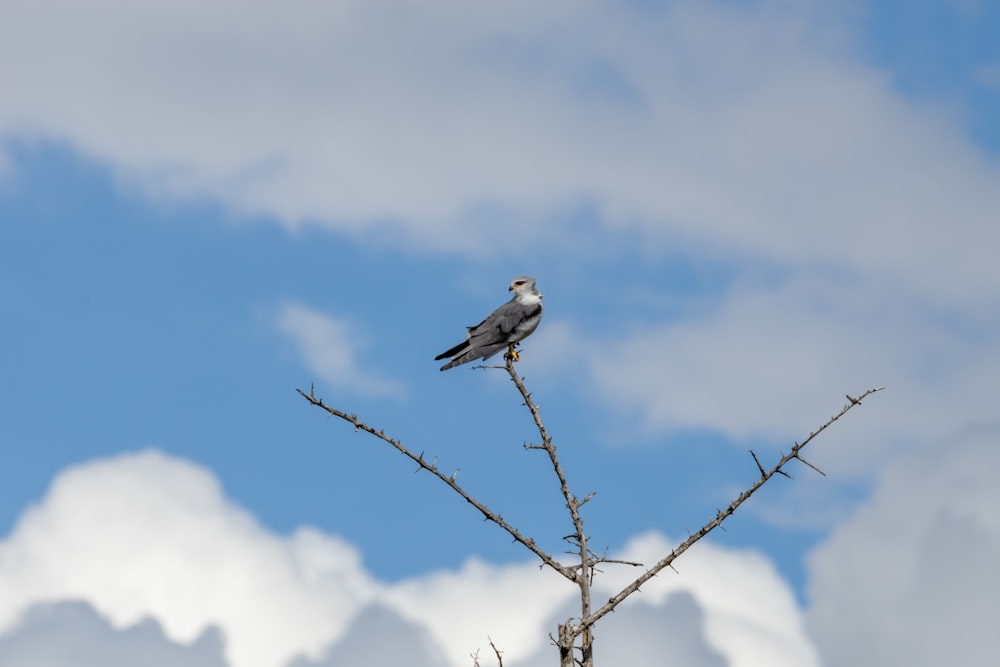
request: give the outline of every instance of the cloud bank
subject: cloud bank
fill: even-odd
[[[332,664],[362,664],[365,656],[389,655],[383,636],[388,627],[409,638],[408,649],[420,665],[465,665],[476,648],[487,649],[487,634],[505,651],[505,664],[546,664],[555,658],[547,634],[575,611],[573,588],[533,563],[493,565],[470,559],[460,570],[435,572],[393,584],[374,580],[365,570],[355,549],[337,538],[304,528],[286,537],[263,529],[246,511],[226,499],[211,473],[199,466],[151,450],[77,465],[57,476],[44,500],[26,511],[11,534],[0,545],[0,656],[49,656],[54,636],[65,646],[85,647],[114,667],[141,648],[170,665],[194,660],[231,667],[309,667]],[[698,629],[696,636],[677,636],[681,653],[705,655],[708,664],[718,664],[720,654],[730,665],[749,665],[762,658],[775,665],[817,664],[791,592],[767,560],[753,553],[733,552],[705,544],[681,566],[681,574],[661,577],[644,589],[640,603],[623,606],[624,619],[674,618],[683,608],[696,610],[681,627]],[[621,550],[622,557],[651,562],[670,547],[663,537],[652,534],[635,539]],[[656,649],[663,634],[639,642],[608,643],[607,653],[623,656]],[[598,579],[595,596],[610,595],[636,574],[612,571]],[[612,616],[605,623],[613,637],[631,632]]]
[[[534,563],[494,565],[471,559],[459,570],[435,572],[395,583],[379,582],[367,574],[355,549],[337,538],[303,528],[286,537],[269,532],[224,496],[212,474],[198,465],[151,450],[77,465],[60,474],[43,500],[26,511],[11,534],[0,545],[0,664],[67,664],[65,654],[90,655],[107,667],[130,666],[137,651],[149,657],[143,664],[243,667],[320,667],[370,663],[372,656],[395,659],[384,633],[405,639],[410,663],[422,667],[459,667],[491,637],[504,651],[506,665],[534,667],[556,660],[546,635],[576,611],[572,588]],[[906,664],[935,666],[942,654],[954,655],[956,631],[965,665],[984,662],[990,651],[987,627],[998,608],[985,582],[1000,548],[1000,526],[988,512],[997,496],[988,474],[997,467],[994,433],[948,447],[942,468],[939,452],[925,452],[886,476],[873,500],[813,555],[809,627],[788,585],[763,555],[702,543],[677,563],[678,571],[662,574],[599,626],[600,659],[626,665],[665,655],[686,656],[694,665],[717,666],[856,664],[859,656],[907,656]],[[667,539],[653,533],[632,539],[617,556],[651,563],[671,547]],[[619,590],[636,572],[610,568],[596,580],[595,600]],[[941,631],[925,631],[929,622]]]

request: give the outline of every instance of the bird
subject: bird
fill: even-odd
[[[519,362],[519,354],[515,349],[515,344],[527,337],[536,329],[541,319],[543,311],[542,300],[544,296],[537,291],[535,279],[529,276],[520,276],[512,281],[508,289],[514,293],[512,299],[502,305],[477,325],[469,327],[466,340],[437,356],[434,360],[451,359],[439,369],[443,371],[479,359],[487,359],[507,347],[504,358]]]

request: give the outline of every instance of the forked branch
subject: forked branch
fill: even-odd
[[[593,667],[593,625],[665,568],[670,567],[677,558],[713,530],[717,528],[759,489],[776,475],[791,477],[784,469],[794,458],[821,474],[825,474],[802,456],[802,450],[815,438],[868,396],[885,388],[879,387],[868,390],[856,398],[847,395],[848,403],[824,424],[782,456],[774,467],[766,470],[754,451],[750,452],[760,474],[759,478],[713,518],[595,611],[591,611],[591,584],[596,565],[603,563],[642,566],[638,563],[612,559],[596,554],[589,549],[581,515],[580,508],[594,496],[593,492],[581,499],[572,494],[554,445],[542,421],[538,407],[533,401],[521,378],[515,372],[512,360],[508,358],[505,365],[487,367],[505,369],[520,393],[533,419],[541,439],[541,444],[527,445],[528,449],[540,449],[546,451],[556,476],[573,526],[573,532],[565,537],[579,556],[578,564],[566,566],[538,547],[533,539],[522,534],[495,512],[473,497],[457,483],[455,473],[449,476],[439,470],[435,459],[429,462],[406,447],[401,442],[370,426],[353,414],[346,413],[326,404],[315,396],[312,387],[308,394],[297,388],[298,393],[314,405],[387,443],[443,482],[491,521],[495,523],[538,557],[547,565],[580,588],[581,612],[577,620],[571,619],[558,626],[558,638],[553,638],[560,651],[560,663],[562,667],[577,665]],[[502,665],[501,654],[491,642],[498,661]]]

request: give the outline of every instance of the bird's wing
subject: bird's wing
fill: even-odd
[[[499,341],[500,337],[504,339],[510,334],[527,318],[538,309],[537,305],[527,306],[512,299],[498,308],[478,325],[469,328],[470,338],[489,337],[496,336]]]
[[[503,305],[478,325],[469,331],[469,344],[486,359],[509,344],[519,341],[532,332],[537,324],[541,311],[541,304],[527,305],[512,301]]]

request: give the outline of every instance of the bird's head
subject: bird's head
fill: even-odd
[[[535,302],[539,301],[543,298],[536,288],[536,283],[535,279],[529,276],[520,276],[512,281],[509,287],[509,291],[514,292],[516,298],[521,301],[528,302]]]

